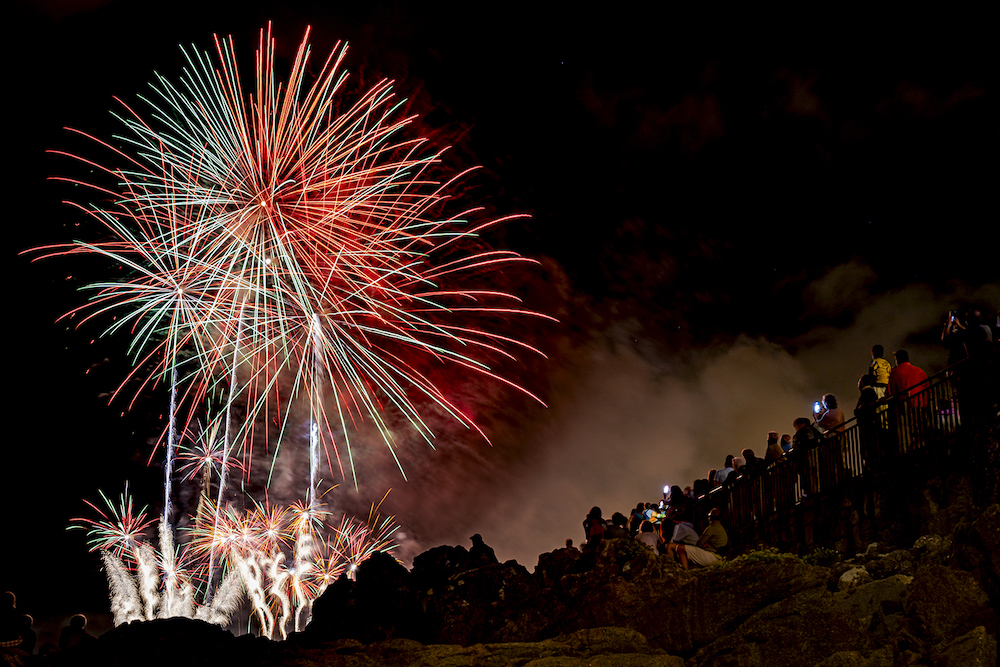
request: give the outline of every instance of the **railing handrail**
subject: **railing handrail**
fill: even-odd
[[[967,358],[909,387],[903,392],[880,399],[876,406],[886,406],[884,410],[874,412],[869,421],[859,422],[857,415],[827,431],[816,446],[810,449],[794,448],[779,458],[762,465],[758,471],[712,490],[696,500],[701,504],[724,509],[731,535],[752,529],[755,524],[777,513],[794,508],[807,498],[828,496],[841,489],[849,482],[862,479],[887,469],[887,464],[927,447],[935,436],[954,434],[962,424],[957,378],[977,367],[986,369],[985,382],[979,389],[989,388],[993,379],[989,364],[973,358]],[[987,408],[995,414],[995,396],[989,395]],[[739,548],[738,534],[734,547]]]
[[[954,371],[962,366],[971,358],[967,357],[958,362],[906,388],[903,394],[887,394],[876,402],[875,406],[884,405],[888,405],[911,400],[914,395],[922,393],[926,391],[931,387],[939,384],[949,378],[956,372]],[[838,425],[833,427],[842,431],[844,426],[857,421],[857,416],[854,416]],[[924,384],[929,385],[918,392],[912,391],[916,388]],[[827,433],[833,432],[831,428]]]

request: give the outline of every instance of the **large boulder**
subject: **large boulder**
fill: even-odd
[[[535,579],[517,561],[508,561],[502,564],[482,566],[451,577],[431,590],[421,602],[427,633],[431,641],[467,645],[478,642],[530,641],[539,638],[552,622],[545,612],[545,603]]]
[[[581,552],[577,548],[567,547],[547,553],[541,554],[533,573],[540,586],[544,588],[550,588],[558,591],[562,590],[562,578],[574,565],[581,556]]]
[[[996,614],[989,604],[989,599],[972,574],[938,565],[920,567],[915,574],[905,608],[913,635],[935,643],[970,631],[980,625],[985,626],[988,632],[995,634],[997,623]]]
[[[415,597],[410,591],[411,573],[391,556],[377,551],[357,568],[354,583],[343,576],[331,585],[314,603],[312,620],[305,633],[313,640],[351,638],[366,642],[372,642],[398,636],[413,636],[421,634],[420,617]]]
[[[936,647],[936,663],[942,667],[994,667],[997,663],[997,641],[995,636],[987,632],[985,627],[978,626],[971,631],[943,645]]]
[[[247,635],[236,638],[228,631],[206,622],[184,618],[169,618],[123,624],[105,633],[95,641],[53,656],[52,665],[102,665],[128,667],[136,665],[200,665],[231,664],[258,664],[270,654],[280,653],[283,644]]]
[[[903,612],[910,585],[913,578],[902,575],[894,575],[888,578],[861,585],[851,590],[834,593],[834,598],[841,607],[857,619],[861,629],[871,632],[883,640],[902,629],[905,619]]]
[[[955,532],[953,544],[953,563],[963,569],[970,571],[990,597],[995,607],[1000,607],[1000,505],[994,504],[985,509],[982,514],[969,523],[958,526]]]
[[[698,650],[692,662],[700,667],[762,667],[772,665],[787,667],[809,667],[838,652],[864,651],[870,648],[868,638],[861,631],[855,618],[840,607],[830,592],[821,588],[814,588],[781,600],[755,613],[734,630]]]
[[[424,593],[444,584],[449,578],[473,568],[472,559],[467,549],[461,546],[442,545],[415,556],[411,570],[413,590]]]
[[[610,625],[633,628],[649,638],[651,645],[673,653],[689,652],[731,631],[756,612],[778,601],[807,590],[825,589],[829,569],[807,565],[795,558],[781,559],[774,563],[736,562],[685,571],[665,557],[657,555],[643,545],[625,540],[611,540],[594,551],[592,568],[586,572],[572,573],[588,555],[583,556],[563,578],[563,594],[554,626],[565,632],[578,628],[606,626]]]

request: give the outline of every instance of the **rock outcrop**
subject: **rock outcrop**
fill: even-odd
[[[995,665],[997,656],[998,550],[1000,507],[994,505],[947,536],[925,535],[907,549],[872,543],[856,556],[822,567],[797,557],[770,550],[754,552],[706,569],[688,571],[632,540],[609,540],[592,550],[561,549],[541,556],[533,574],[514,561],[481,566],[462,547],[439,547],[417,557],[410,571],[385,554],[377,554],[358,569],[355,581],[337,580],[315,604],[312,625],[286,642],[273,642],[248,635],[237,637],[216,627],[180,618],[120,626],[86,648],[52,658],[51,665],[317,665],[359,666],[462,665],[552,667],[594,665],[658,665],[666,667],[893,667],[899,665]],[[13,655],[5,655],[8,664],[19,664]]]

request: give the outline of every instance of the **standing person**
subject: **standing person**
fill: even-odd
[[[878,458],[880,429],[878,414],[880,409],[883,413],[886,408],[885,404],[880,404],[876,391],[872,386],[872,375],[863,375],[858,380],[859,398],[854,412],[859,434],[860,453],[864,467],[874,468],[876,459]]]
[[[683,569],[689,569],[689,561],[697,565],[705,567],[719,561],[718,550],[728,545],[728,535],[720,520],[720,511],[715,507],[709,514],[710,524],[702,534],[696,545],[690,545],[680,544],[677,548],[677,556]]]
[[[477,566],[482,565],[498,564],[498,560],[493,549],[487,545],[481,535],[477,533],[470,537],[473,545],[469,552],[473,561]]]
[[[919,394],[926,386],[915,387],[929,378],[924,370],[910,363],[908,353],[904,348],[894,352],[894,357],[897,364],[891,373],[889,379],[888,394],[895,396],[910,396],[910,389],[914,389],[914,394]],[[921,406],[926,405],[926,396],[919,395],[914,400],[914,405]]]
[[[948,366],[952,366],[965,358],[967,354],[964,342],[964,335],[966,328],[959,319],[957,311],[953,310],[948,313],[941,336],[941,341],[948,349],[948,357],[947,362]]]
[[[909,362],[909,356],[906,350],[901,349],[893,353],[897,364],[890,376],[888,394],[894,398],[910,400],[898,400],[892,414],[894,425],[892,430],[899,453],[906,452],[917,443],[916,432],[924,422],[924,408],[928,405],[927,375],[923,370]]]
[[[741,456],[744,462],[736,471],[738,477],[743,478],[748,478],[759,473],[764,463],[757,457],[752,449],[748,448],[744,448],[741,452]]]
[[[645,510],[645,505],[641,501],[632,512],[631,515],[628,526],[630,536],[634,537],[639,531],[640,524],[645,518],[644,514]]]
[[[994,357],[993,335],[989,326],[983,323],[981,312],[971,308],[966,315],[966,328],[961,338],[965,354],[965,361],[959,368],[956,378],[958,397],[963,409],[962,414],[964,424],[973,429],[996,422],[996,410],[991,408],[995,405],[994,399],[998,384],[992,378],[991,366],[997,363]]]
[[[743,474],[739,471],[744,468],[746,463],[745,459],[741,456],[736,456],[732,458],[732,464],[733,470],[724,480],[723,485],[732,486],[738,478],[742,478]]]
[[[602,510],[596,506],[591,509],[583,523],[585,531],[585,543],[584,548],[591,548],[595,546],[602,540],[607,529],[607,525],[602,516]]]
[[[767,444],[765,455],[765,460],[769,463],[777,460],[784,455],[784,451],[778,441],[778,434],[775,430],[768,433]]]
[[[875,391],[878,398],[882,398],[886,395],[890,375],[892,370],[892,366],[884,357],[884,349],[882,345],[877,344],[872,346],[871,352],[872,358],[872,362],[869,368],[868,375],[872,376],[871,386]]]
[[[724,463],[724,467],[717,472],[715,480],[718,485],[722,485],[734,470],[734,455],[727,455]]]
[[[864,375],[859,378],[858,384],[859,398],[854,413],[860,425],[863,420],[874,421],[879,398],[876,390],[873,385],[873,379],[871,375]]]
[[[822,403],[824,411],[817,421],[817,426],[826,431],[836,430],[838,431],[843,430],[842,424],[845,422],[844,413],[838,406],[837,398],[832,394],[827,394],[822,397]]]
[[[823,436],[808,418],[801,417],[794,420],[793,425],[796,431],[792,439],[792,449],[790,454],[799,467],[799,474],[801,491],[803,496],[811,496],[819,491],[818,485],[817,470],[812,460],[814,456],[811,452],[822,442]]]

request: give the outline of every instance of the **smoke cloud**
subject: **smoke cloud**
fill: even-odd
[[[980,305],[990,313],[1000,304],[1000,285],[971,286],[956,283],[941,292],[920,284],[883,293],[869,291],[878,278],[870,266],[853,261],[835,268],[805,289],[806,317],[849,322],[846,326],[820,325],[781,343],[743,336],[677,357],[636,348],[621,327],[613,327],[578,349],[577,372],[553,392],[556,397],[547,420],[528,430],[537,458],[505,477],[505,486],[486,499],[471,488],[466,512],[478,509],[480,516],[467,524],[482,534],[502,559],[514,558],[531,569],[540,554],[562,546],[566,538],[583,541],[582,518],[594,504],[601,507],[606,517],[616,511],[626,512],[638,502],[658,501],[665,484],[687,485],[747,446],[762,456],[768,430],[791,434],[793,418],[811,416],[812,403],[828,391],[838,396],[848,416],[857,397],[856,380],[869,368],[871,344],[881,343],[888,352],[906,346],[913,362],[933,374],[946,366],[947,352],[938,339],[946,311]],[[441,532],[444,543],[466,544],[471,528]]]
[[[940,342],[940,324],[948,310],[1000,303],[1000,285],[955,285],[937,291],[920,284],[878,293],[878,276],[869,265],[850,261],[804,287],[802,320],[813,324],[804,334],[770,338],[739,335],[694,350],[672,351],[657,342],[637,340],[638,323],[609,320],[601,334],[574,340],[572,322],[541,345],[554,353],[548,363],[522,361],[523,385],[547,387],[548,410],[492,381],[479,377],[457,377],[449,385],[449,398],[480,425],[493,443],[455,423],[444,411],[423,405],[428,425],[438,436],[432,448],[403,417],[387,412],[394,447],[391,451],[375,428],[359,422],[349,436],[358,483],[356,487],[342,446],[346,477],[324,460],[325,504],[335,525],[343,514],[363,519],[381,502],[380,516],[394,515],[399,524],[397,556],[407,564],[419,553],[440,544],[469,545],[469,535],[480,532],[502,560],[515,559],[531,569],[540,554],[562,546],[566,538],[583,541],[582,519],[594,504],[606,515],[660,499],[664,485],[686,486],[747,446],[763,456],[768,430],[792,434],[794,418],[811,416],[812,404],[826,392],[835,393],[849,417],[857,396],[856,381],[869,367],[871,344],[881,343],[888,352],[905,346],[913,362],[933,374],[945,367],[948,352]],[[274,466],[267,495],[271,504],[287,504],[304,498],[308,469],[308,412],[296,408]],[[555,308],[565,321],[567,312],[581,310],[581,304]],[[271,465],[271,456],[256,456],[255,467]],[[562,298],[568,303],[573,298],[562,284]],[[254,470],[253,479],[267,479],[263,470]]]

